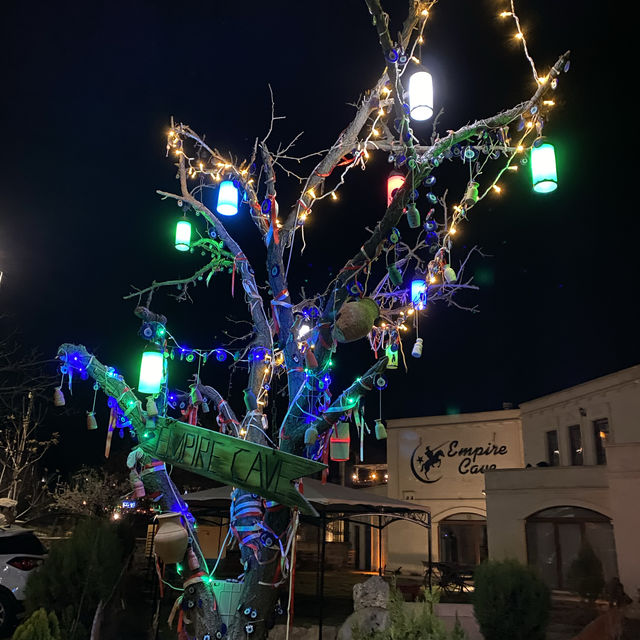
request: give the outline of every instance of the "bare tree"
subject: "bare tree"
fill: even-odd
[[[278,585],[287,582],[290,552],[297,525],[298,509],[309,509],[303,499],[277,498],[277,492],[251,489],[251,478],[266,472],[254,462],[246,474],[236,474],[231,523],[242,552],[243,589],[229,629],[224,628],[209,582],[210,574],[197,542],[197,533],[187,507],[162,465],[153,461],[154,457],[202,469],[197,472],[217,478],[229,469],[215,468],[213,447],[225,437],[233,439],[236,452],[227,461],[232,477],[238,451],[249,451],[249,442],[300,458],[323,459],[336,423],[352,418],[364,429],[359,409],[362,396],[379,385],[390,358],[404,358],[402,335],[413,323],[417,338],[419,312],[425,301],[466,307],[455,298],[458,291],[476,288],[464,272],[468,254],[453,266],[455,232],[468,221],[469,211],[497,186],[498,179],[539,137],[552,102],[548,98],[568,60],[568,51],[545,74],[539,75],[527,49],[513,5],[507,17],[514,20],[535,80],[537,90],[520,104],[439,135],[436,121],[430,141],[420,141],[412,128],[405,96],[410,59],[421,41],[435,2],[408,1],[408,14],[397,37],[389,33],[389,18],[378,0],[365,0],[381,45],[383,70],[377,82],[357,101],[355,115],[327,150],[297,156],[293,150],[298,138],[273,150],[269,141],[277,117],[273,106],[271,126],[265,138],[257,139],[245,161],[222,153],[186,124],[171,122],[166,153],[177,163],[178,191],[157,191],[163,198],[175,201],[184,214],[199,225],[199,235],[189,246],[204,256],[203,265],[190,277],[154,283],[127,296],[138,300],[137,314],[152,328],[149,339],[168,355],[182,352],[166,328],[166,318],[149,311],[153,293],[170,286],[179,300],[188,300],[218,272],[231,271],[233,285],[242,290],[252,326],[231,366],[248,371],[243,407],[232,408],[222,392],[194,378],[188,394],[173,399],[164,388],[145,409],[123,379],[79,345],[62,344],[58,354],[66,369],[87,371],[112,398],[120,420],[134,430],[142,443],[129,468],[140,471],[147,492],[157,494],[162,509],[181,512],[192,542],[185,557],[186,582],[180,610],[188,637],[263,638],[272,621]],[[304,243],[304,222],[338,194],[354,168],[365,168],[370,154],[384,153],[405,179],[376,223],[357,243],[351,258],[316,293],[296,295],[289,290],[289,276],[295,268],[294,251]],[[262,255],[247,256],[215,210],[204,203],[203,187],[229,179],[241,192],[264,248]],[[330,396],[332,354],[343,344],[368,337],[377,358],[347,389]],[[450,160],[463,161],[468,169],[468,179],[436,198],[429,189],[440,166]],[[276,177],[280,175],[300,181],[300,191],[287,208],[277,200]],[[220,438],[212,441],[196,423],[200,412],[211,405],[217,410]],[[270,424],[265,410],[277,389],[289,399],[283,420]],[[407,279],[418,272],[425,286],[422,301],[413,300]],[[216,355],[221,361],[236,348],[191,351],[201,362]],[[264,260],[268,281],[262,288],[251,260]],[[170,408],[180,407],[192,427],[165,415]],[[415,202],[425,191],[428,204],[422,220]],[[184,462],[185,450],[191,449],[191,463]],[[420,356],[419,340],[413,354]]]
[[[130,490],[130,486],[119,477],[102,469],[84,466],[74,473],[69,482],[59,482],[53,493],[51,508],[59,511],[94,516],[104,516],[116,506],[123,495],[127,494]]]
[[[58,443],[58,433],[46,435],[42,426],[46,414],[52,378],[46,371],[46,363],[33,351],[27,352],[19,345],[14,336],[10,336],[0,341],[0,496],[17,501],[16,517],[23,517],[29,512],[44,505],[48,497],[49,481],[42,481],[39,463],[50,447]]]

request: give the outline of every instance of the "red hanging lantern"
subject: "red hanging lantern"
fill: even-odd
[[[398,171],[393,170],[389,175],[387,181],[387,206],[389,206],[393,200],[394,197],[397,190],[401,188],[404,184],[406,179],[404,175]]]

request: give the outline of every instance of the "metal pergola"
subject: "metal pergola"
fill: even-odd
[[[330,483],[323,484],[316,480],[304,479],[304,495],[317,511],[319,516],[300,516],[301,522],[318,527],[322,533],[318,538],[317,591],[319,606],[318,615],[319,639],[321,640],[324,614],[324,589],[326,541],[327,524],[336,521],[369,526],[378,531],[378,573],[382,577],[384,569],[382,565],[382,533],[390,524],[400,521],[411,522],[426,529],[427,533],[428,568],[427,572],[428,586],[431,590],[432,568],[432,552],[431,515],[428,507],[410,501],[388,498],[363,489],[354,489]],[[224,486],[184,495],[193,510],[205,516],[216,516],[228,519],[230,499],[232,487]],[[357,518],[371,518],[370,523],[353,519]]]

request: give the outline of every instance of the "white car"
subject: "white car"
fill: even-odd
[[[31,530],[12,525],[5,527],[0,527],[0,637],[4,637],[16,625],[16,616],[23,610],[24,591],[27,580],[31,573],[43,563],[47,552],[42,543]]]

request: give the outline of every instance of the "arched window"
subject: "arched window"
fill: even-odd
[[[529,564],[536,566],[544,580],[553,589],[568,589],[567,580],[569,569],[578,552],[583,541],[588,542],[602,563],[606,581],[617,575],[617,564],[612,524],[609,518],[598,512],[583,508],[570,506],[560,506],[542,510],[530,516],[526,522],[527,549]]]
[[[487,558],[487,546],[486,519],[482,516],[470,513],[458,513],[439,521],[439,562],[463,565],[475,565]]]

